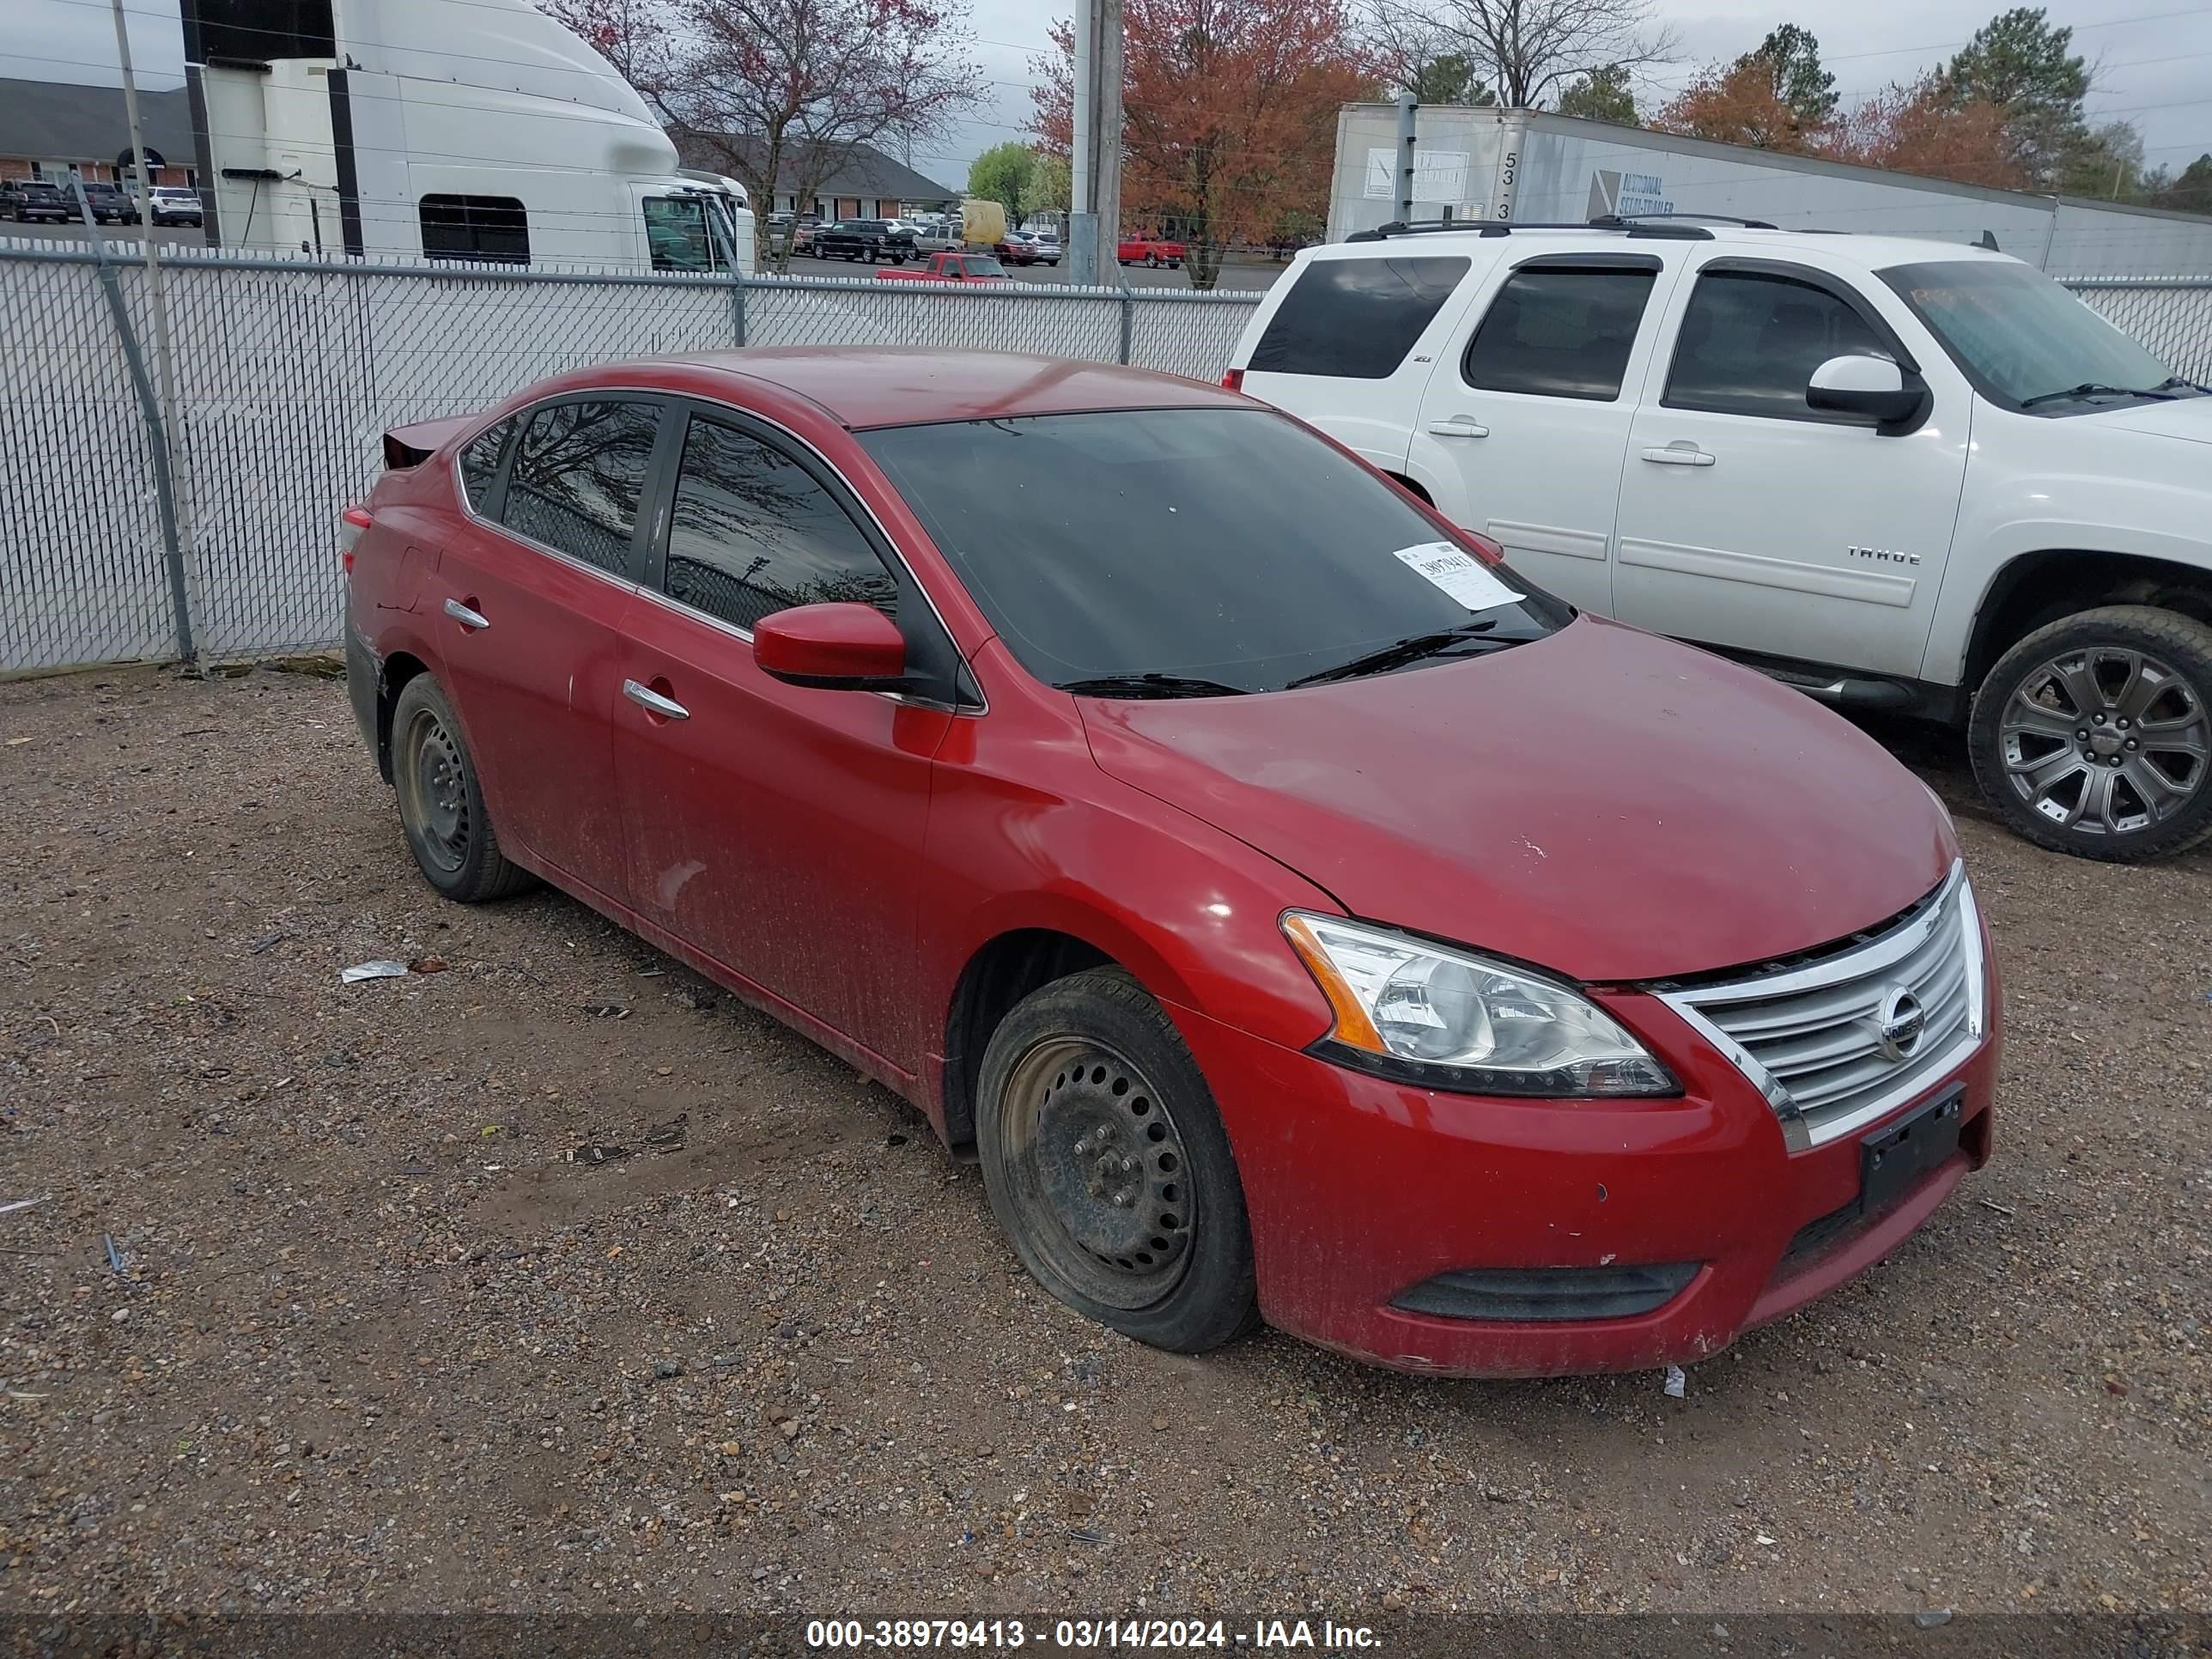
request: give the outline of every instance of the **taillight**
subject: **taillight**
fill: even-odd
[[[349,576],[354,568],[356,549],[362,535],[372,524],[372,518],[367,509],[359,506],[351,506],[342,514],[338,532],[338,542],[343,572]]]
[[[1220,384],[1224,388],[1234,392],[1241,392],[1245,371],[1241,368],[1231,368],[1224,374]]]

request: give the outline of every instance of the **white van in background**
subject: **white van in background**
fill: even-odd
[[[188,78],[194,87],[201,178],[210,182],[211,240],[224,246],[620,270],[752,270],[754,217],[737,181],[678,167],[678,151],[635,90],[587,43],[523,0],[228,0],[220,7],[184,0]]]

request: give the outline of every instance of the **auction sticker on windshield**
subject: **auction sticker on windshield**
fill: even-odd
[[[1393,556],[1473,612],[1521,600],[1525,596],[1506,587],[1485,566],[1464,550],[1449,542],[1439,541],[1395,550]]]

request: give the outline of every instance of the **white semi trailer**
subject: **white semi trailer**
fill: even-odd
[[[186,57],[210,240],[226,246],[623,270],[753,269],[753,219],[743,187],[732,179],[680,168],[676,149],[638,94],[597,51],[525,0],[185,0]]]
[[[1340,110],[1328,225],[1330,241],[1401,217],[1578,223],[1603,215],[1709,214],[1763,221],[1783,228],[1864,232],[1995,246],[2058,277],[2202,276],[2212,270],[2212,218],[1975,186],[1529,111],[1426,106],[1415,112],[1412,215],[1401,213],[1400,112],[1394,104],[1357,104]]]

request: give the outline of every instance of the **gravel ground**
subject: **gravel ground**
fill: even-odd
[[[1960,827],[2008,981],[2011,1025],[1996,1161],[1881,1268],[1695,1370],[1680,1401],[1653,1376],[1489,1385],[1370,1372],[1272,1334],[1200,1360],[1155,1353],[1080,1322],[1036,1294],[995,1236],[981,1184],[894,1098],[566,898],[544,893],[475,910],[441,903],[418,880],[337,683],[267,672],[207,683],[137,670],[0,686],[0,866],[9,902],[0,963],[0,1200],[53,1194],[0,1224],[0,1610],[271,1609],[878,1612],[1880,1609],[2206,1609],[2212,1412],[2206,1335],[2210,857],[2123,870],[2046,856],[1970,814]],[[434,955],[447,971],[341,987],[346,963]],[[1923,774],[1961,803],[1968,785],[1943,744],[1905,734]]]

